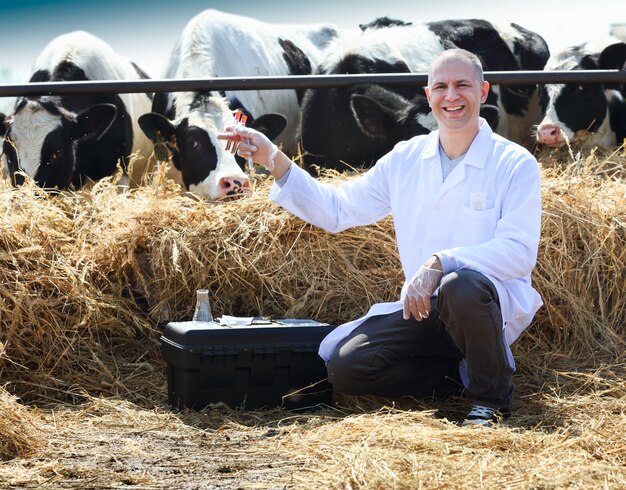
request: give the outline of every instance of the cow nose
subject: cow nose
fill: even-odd
[[[235,177],[222,177],[219,181],[219,187],[221,192],[223,196],[232,195],[243,192],[249,191],[250,187],[250,182],[248,176],[239,176]]]
[[[554,145],[560,143],[563,139],[561,135],[561,131],[559,127],[555,125],[546,125],[539,128],[537,134],[537,141],[542,144],[550,145]]]

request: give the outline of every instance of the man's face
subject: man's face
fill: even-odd
[[[427,98],[440,129],[461,129],[473,124],[477,124],[480,110],[480,104],[486,100],[489,89],[488,81],[480,83],[475,69],[471,63],[463,59],[450,58],[436,63],[431,72],[429,87],[426,90]]]

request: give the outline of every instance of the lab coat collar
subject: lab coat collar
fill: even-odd
[[[464,165],[471,165],[478,168],[483,168],[491,145],[485,144],[491,140],[493,133],[488,123],[482,118],[480,118],[479,125],[479,131],[470,146],[464,158],[461,163]],[[423,152],[423,162],[438,163],[440,166],[439,147],[439,129],[430,133]]]
[[[470,165],[479,168],[484,168],[486,161],[491,149],[493,133],[488,123],[482,118],[480,118],[480,129],[469,148],[463,161],[464,165]]]
[[[484,119],[480,119],[480,128],[478,133],[472,142],[465,156],[458,166],[454,169],[442,184],[435,199],[437,201],[444,198],[445,194],[463,181],[466,173],[465,169],[468,164],[477,168],[483,168],[491,147],[491,139],[493,134],[491,129]],[[435,169],[440,168],[441,164],[438,150],[439,140],[438,130],[436,135],[428,142],[426,152],[434,151],[434,156],[432,156],[432,162],[436,164]],[[434,150],[429,146],[434,145]]]

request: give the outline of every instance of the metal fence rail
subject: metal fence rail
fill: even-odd
[[[99,81],[53,82],[0,85],[0,97],[54,95],[97,93],[123,93],[197,91],[243,90],[266,90],[324,88],[339,88],[362,83],[378,83],[392,86],[427,85],[427,73],[402,73],[393,74],[319,75],[266,77],[233,77],[198,79],[162,79]],[[580,70],[576,71],[499,71],[485,72],[485,77],[491,84],[508,85],[560,83],[579,84],[602,83],[626,83],[626,70]]]

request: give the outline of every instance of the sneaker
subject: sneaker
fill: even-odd
[[[504,421],[508,419],[510,412],[508,408],[495,408],[478,405],[474,405],[462,423],[462,426],[481,426],[490,427],[496,424]]]

